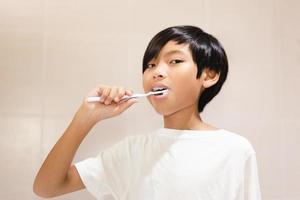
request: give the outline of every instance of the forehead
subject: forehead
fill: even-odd
[[[191,57],[191,52],[189,48],[189,44],[177,44],[177,42],[175,41],[170,41],[165,45],[164,45],[162,49],[160,51],[158,55],[158,57],[162,57],[169,56],[174,54],[179,55],[190,57]]]

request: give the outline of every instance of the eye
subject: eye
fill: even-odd
[[[147,66],[147,68],[151,68],[155,66],[155,64],[148,63]]]
[[[184,60],[175,59],[170,61],[171,64],[176,64],[184,62],[182,61]]]

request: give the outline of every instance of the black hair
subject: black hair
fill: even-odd
[[[227,56],[220,42],[213,36],[205,32],[198,27],[187,25],[182,26],[175,26],[167,28],[161,31],[155,35],[149,43],[144,54],[143,61],[143,74],[147,67],[148,63],[154,58],[156,58],[163,47],[165,45],[170,41],[174,41],[178,44],[189,44],[189,48],[191,51],[193,59],[197,66],[197,74],[196,78],[199,78],[201,76],[203,69],[207,68],[216,72],[220,74],[219,79],[214,85],[204,90],[201,95],[198,102],[198,112],[201,113],[206,105],[218,94],[222,86],[226,79],[228,71],[228,63]]]

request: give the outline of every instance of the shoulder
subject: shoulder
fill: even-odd
[[[234,150],[238,150],[246,153],[247,154],[254,154],[256,153],[254,147],[253,149],[253,145],[251,143],[246,137],[234,132],[226,130],[223,130],[225,137],[227,138],[231,145],[234,149]]]

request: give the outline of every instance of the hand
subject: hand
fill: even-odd
[[[82,117],[89,122],[91,122],[93,125],[102,120],[117,116],[123,112],[132,105],[138,101],[135,97],[126,101],[119,101],[125,95],[131,96],[133,94],[131,90],[116,86],[99,85],[99,86],[90,91],[84,101],[80,108],[76,114],[78,116]],[[101,96],[101,102],[87,102],[87,97],[91,96]]]

